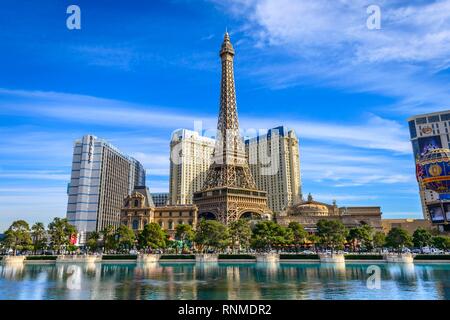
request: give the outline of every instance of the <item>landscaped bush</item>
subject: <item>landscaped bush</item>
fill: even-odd
[[[296,259],[301,260],[306,260],[311,259],[318,260],[319,258],[317,254],[281,254],[280,257],[281,260],[292,260]]]
[[[57,256],[53,255],[36,255],[34,256],[26,256],[26,260],[32,261],[41,260],[56,260],[57,258]]]
[[[255,256],[247,254],[221,254],[217,257],[220,259],[227,260],[254,260],[256,259]]]
[[[195,255],[183,254],[179,254],[181,255],[162,255],[160,258],[160,260],[195,260]]]
[[[102,260],[135,260],[137,259],[137,255],[103,255],[102,258]]]
[[[450,260],[450,255],[441,255],[443,254],[435,255],[428,255],[420,254],[422,255],[417,255],[413,258],[416,260]]]

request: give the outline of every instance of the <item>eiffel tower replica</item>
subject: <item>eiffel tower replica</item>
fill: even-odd
[[[222,68],[221,85],[220,108],[218,121],[216,142],[211,164],[205,181],[202,190],[194,193],[193,201],[199,208],[199,218],[214,219],[226,224],[235,221],[241,217],[253,219],[269,217],[272,213],[267,204],[267,195],[265,191],[258,190],[250,171],[244,148],[244,144],[239,132],[239,126],[237,112],[233,65],[233,60],[235,53],[228,34],[226,31],[220,53]]]

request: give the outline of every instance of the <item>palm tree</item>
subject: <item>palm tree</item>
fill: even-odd
[[[103,237],[103,244],[104,250],[106,253],[111,250],[116,248],[115,231],[115,230],[114,226],[110,225],[109,225],[102,230],[101,233]]]
[[[47,232],[46,232],[44,224],[41,222],[37,222],[32,226],[31,231],[31,235],[33,243],[34,254],[36,254],[38,250],[40,250],[44,249],[47,239]]]
[[[98,245],[100,237],[100,233],[95,231],[89,234],[88,240],[86,244],[87,244],[88,250],[93,251],[95,251],[98,247]]]
[[[51,240],[53,247],[57,249],[58,254],[60,254],[62,247],[70,245],[70,238],[77,232],[75,227],[69,223],[66,218],[62,219],[57,217],[48,225],[48,230]]]

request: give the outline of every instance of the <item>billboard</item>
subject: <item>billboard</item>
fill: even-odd
[[[440,136],[432,136],[428,137],[418,138],[419,149],[418,151],[420,156],[421,157],[422,157],[429,151],[435,149],[442,148],[442,142]]]
[[[429,205],[428,208],[430,214],[431,220],[434,223],[443,223],[445,219],[444,218],[444,213],[442,208],[440,204],[435,204],[437,205]]]

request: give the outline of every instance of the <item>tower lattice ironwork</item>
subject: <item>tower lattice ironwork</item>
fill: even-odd
[[[235,52],[230,40],[229,34],[225,33],[224,39],[220,52],[222,67],[220,105],[215,148],[211,164],[202,190],[194,194],[194,203],[198,205],[200,215],[211,214],[218,220],[226,224],[237,219],[244,214],[256,215],[261,216],[271,213],[267,205],[267,197],[264,191],[258,190],[249,168],[243,141],[240,135],[236,101],[233,60]]]

